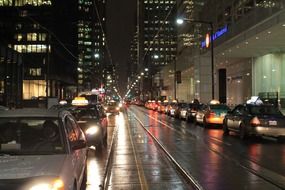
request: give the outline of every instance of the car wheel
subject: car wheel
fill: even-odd
[[[224,119],[223,124],[223,129],[224,135],[228,135],[229,134],[229,130],[227,125],[227,121],[228,120]]]
[[[103,140],[104,147],[105,146],[107,146],[107,134],[106,134]]]
[[[103,148],[103,138],[99,138],[101,139],[97,141],[99,142],[96,143],[96,152],[102,152]]]
[[[208,124],[205,117],[203,119],[203,124],[204,128],[207,128],[208,126]]]
[[[242,123],[241,122],[239,129],[239,135],[240,139],[245,140],[246,139],[248,135],[246,133],[245,125]]]
[[[186,122],[189,122],[190,120],[188,115],[187,113],[185,118]]]
[[[193,118],[193,123],[194,125],[198,125],[196,117]]]

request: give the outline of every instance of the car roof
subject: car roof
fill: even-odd
[[[24,109],[19,109],[3,111],[0,112],[0,117],[58,117],[61,111],[59,110],[44,109],[40,108],[22,108]]]

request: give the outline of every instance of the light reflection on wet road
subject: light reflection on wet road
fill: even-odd
[[[285,189],[285,178],[284,155],[284,144],[280,144],[266,140],[251,140],[243,142],[235,135],[224,137],[221,128],[216,126],[212,126],[208,129],[188,123],[187,122],[172,118],[163,114],[158,114],[152,111],[137,107],[130,108],[142,121],[147,127],[149,123],[149,130],[153,132],[158,139],[162,142],[182,166],[196,178],[205,189]],[[272,181],[275,185],[269,181]]]
[[[273,141],[255,139],[247,141],[241,141],[236,135],[224,136],[220,128],[212,127],[208,129],[169,117],[169,116],[137,107],[131,107],[129,114],[129,120],[125,120],[123,114],[116,116],[109,116],[108,139],[109,145],[115,124],[121,128],[116,153],[117,155],[114,161],[114,169],[111,178],[111,182],[110,189],[162,189],[162,187],[168,189],[165,181],[171,181],[171,177],[167,176],[170,171],[166,170],[162,171],[157,152],[154,148],[152,140],[144,136],[137,123],[131,118],[133,113],[141,120],[148,129],[168,150],[187,171],[197,179],[204,189],[216,190],[231,189],[285,189],[285,147],[284,143],[277,143]],[[102,179],[105,162],[107,155],[107,151],[100,155],[90,152],[88,164],[88,181],[87,190],[99,189]],[[144,179],[148,183],[158,184],[159,180],[163,180],[161,187],[159,185],[147,187],[140,185]],[[151,170],[143,165],[146,163],[151,164],[153,169]],[[126,140],[131,133],[133,144],[131,147],[130,139]],[[177,184],[171,188],[178,189],[183,189]],[[133,121],[129,130],[125,127]],[[277,186],[267,181],[272,180]]]

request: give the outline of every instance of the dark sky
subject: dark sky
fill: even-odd
[[[106,24],[107,35],[107,39],[108,47],[111,53],[113,63],[118,65],[117,70],[118,68],[119,80],[119,90],[123,96],[126,90],[127,78],[127,73],[126,73],[128,65],[130,61],[130,52],[129,54],[130,43],[135,30],[136,12],[136,0],[107,0]]]

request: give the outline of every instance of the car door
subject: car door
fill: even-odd
[[[73,171],[72,171],[77,180],[81,179],[82,175],[83,175],[86,164],[87,156],[87,149],[85,148],[73,150],[72,148],[75,144],[77,141],[82,140],[86,141],[85,137],[83,132],[77,124],[73,117],[67,116],[65,118],[65,125],[67,130],[69,143],[71,147],[70,154],[72,161],[72,166],[71,166]]]
[[[239,130],[240,123],[243,117],[245,109],[243,105],[238,105],[232,112],[232,113],[228,120],[228,127],[229,127],[235,130]]]

